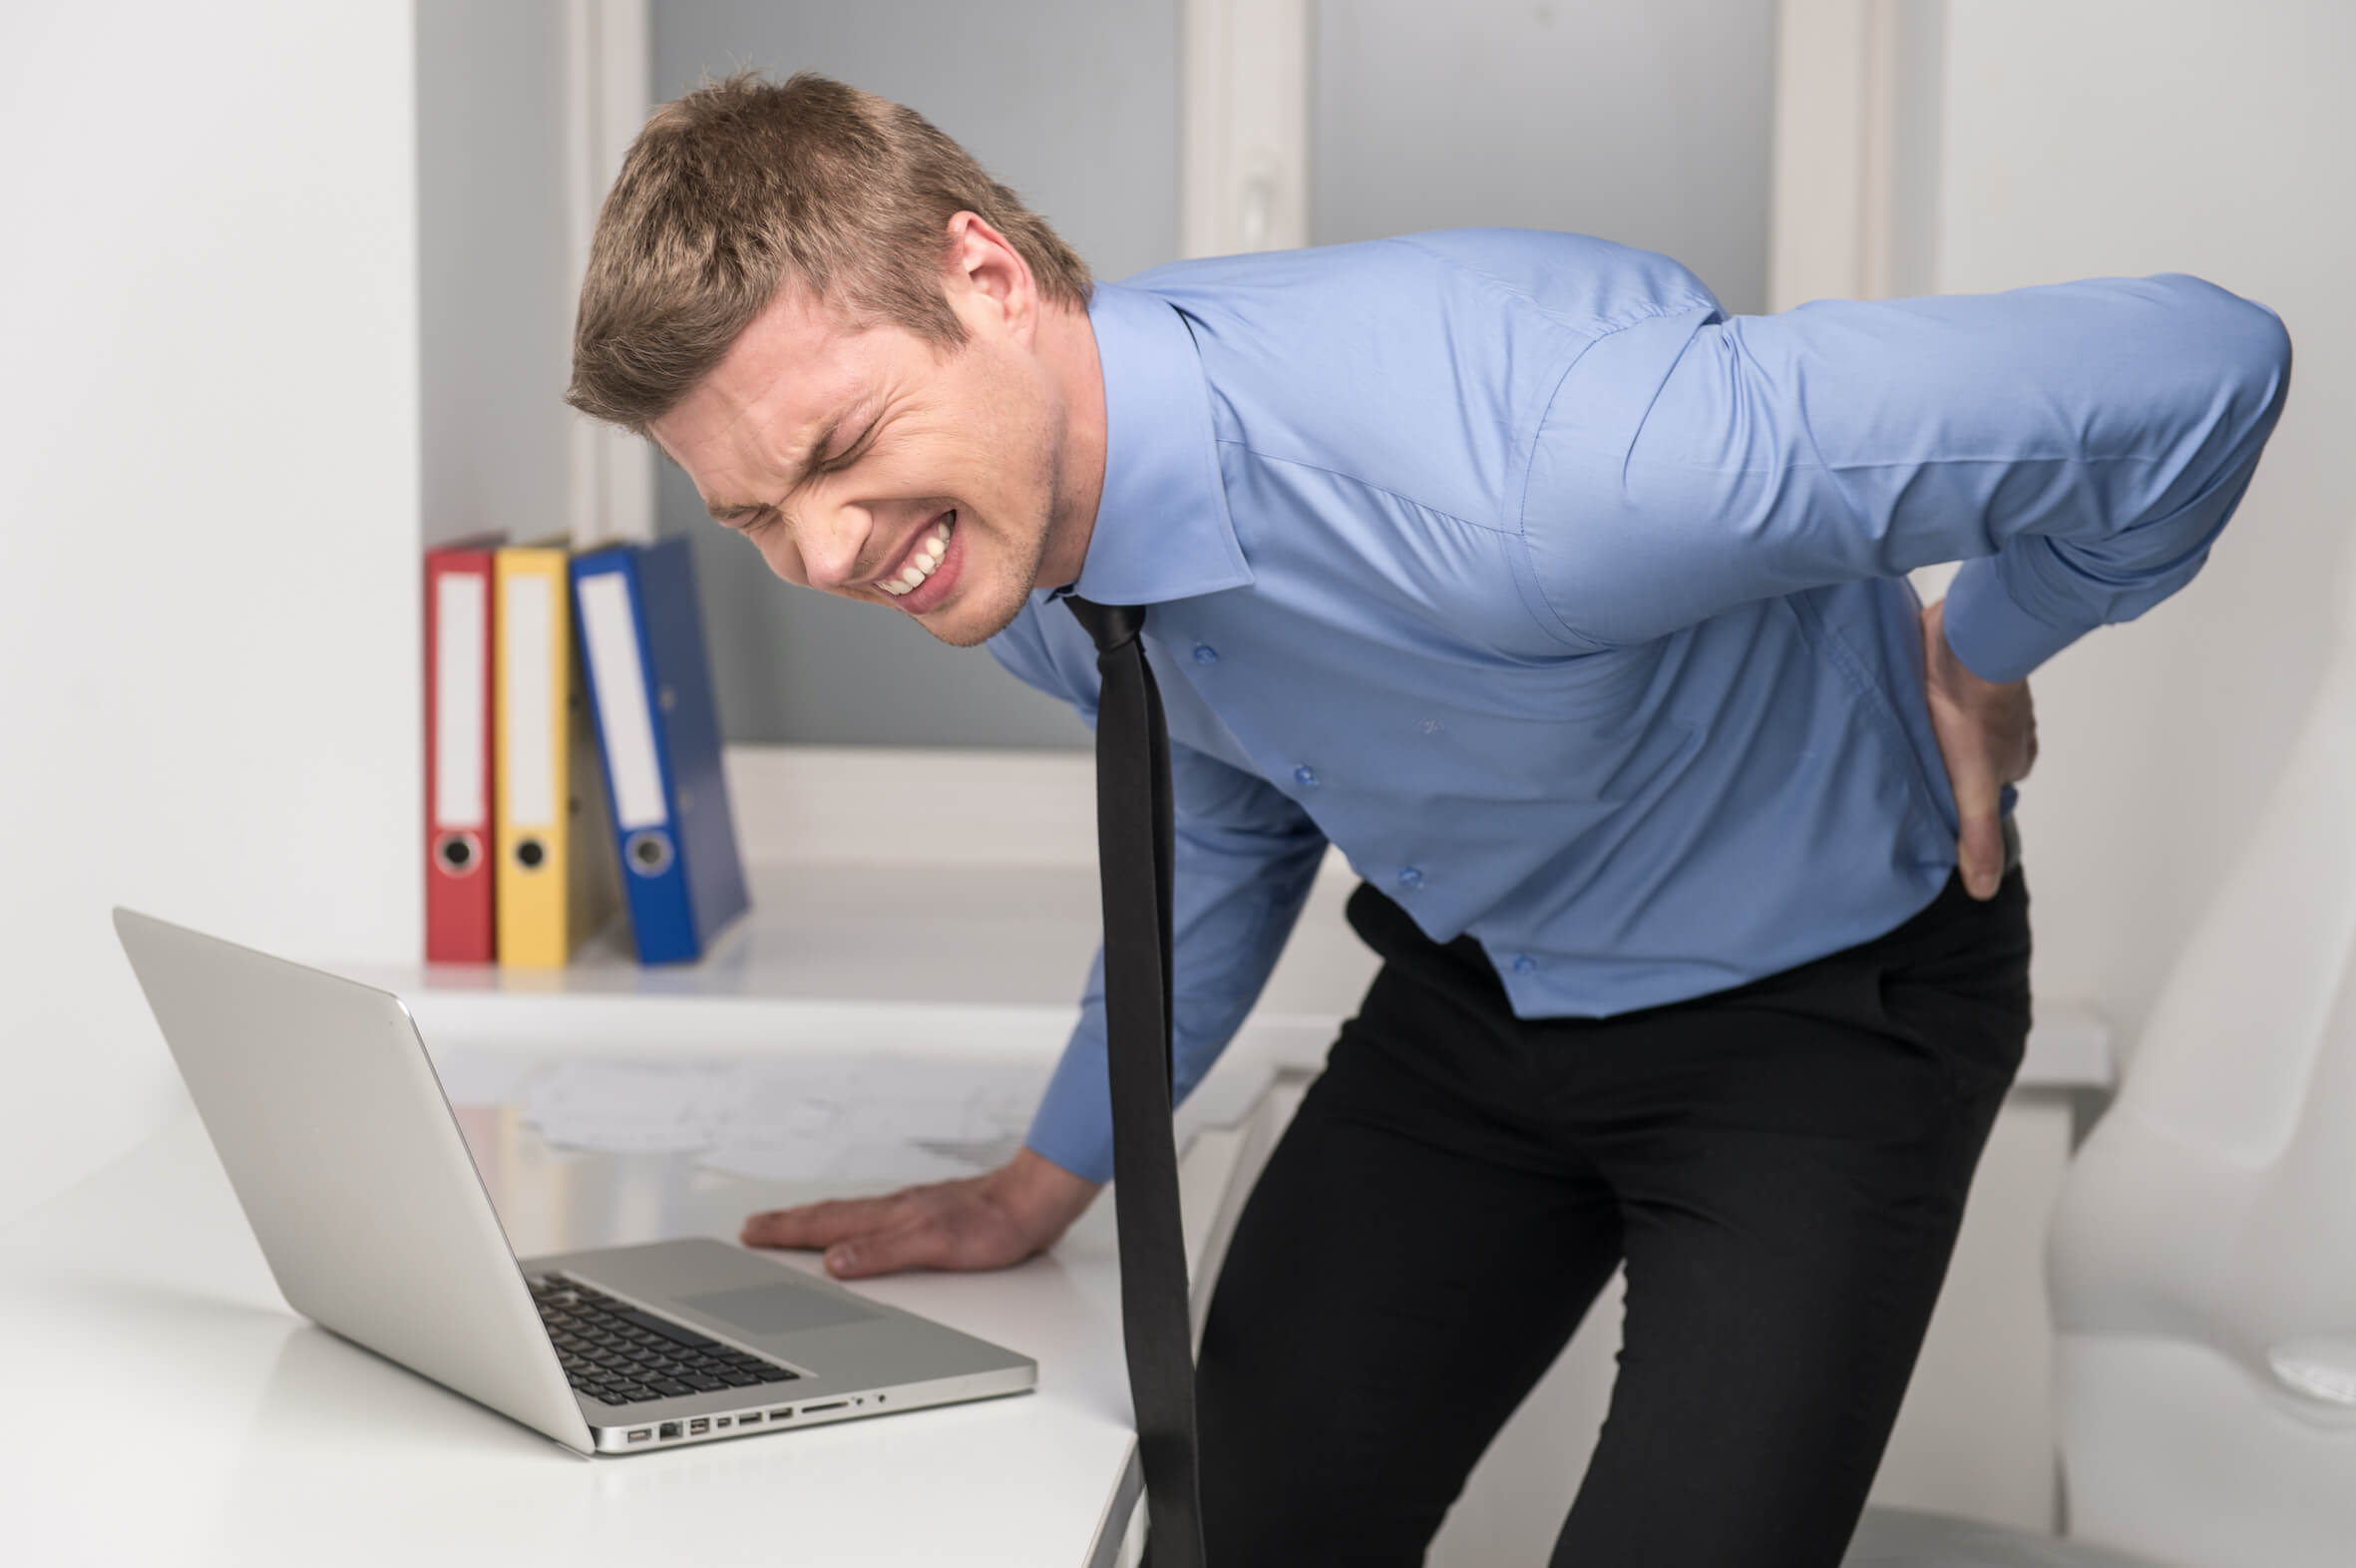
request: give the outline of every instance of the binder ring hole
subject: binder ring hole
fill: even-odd
[[[625,857],[633,871],[642,876],[657,876],[669,868],[672,858],[672,848],[667,835],[657,831],[642,831],[631,836],[625,845]]]
[[[547,858],[546,846],[536,838],[527,838],[518,843],[515,854],[518,863],[526,869],[537,869],[542,866]]]
[[[478,870],[482,862],[480,840],[476,834],[469,832],[454,832],[443,835],[436,844],[436,858],[443,870],[454,876],[467,876]]]

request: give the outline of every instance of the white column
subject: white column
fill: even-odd
[[[1301,246],[1308,242],[1309,0],[1185,0],[1182,13],[1183,59],[1181,87],[1181,251],[1189,257]]]
[[[627,150],[650,111],[649,21],[646,0],[566,0],[568,189],[573,255],[568,270],[569,301],[577,300],[597,213]],[[654,536],[654,453],[646,441],[577,415],[572,432],[570,517],[574,543],[584,545],[614,539],[651,541]]]

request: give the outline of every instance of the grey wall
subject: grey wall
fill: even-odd
[[[1053,222],[1100,276],[1114,279],[1177,255],[1177,0],[1026,0],[1018,7],[926,0],[656,0],[652,8],[652,87],[657,102],[676,98],[705,76],[755,68],[779,78],[801,68],[819,71],[917,108]],[[666,464],[657,485],[658,528],[693,537],[725,733],[735,743],[1086,746],[1090,736],[1069,709],[1008,677],[984,649],[949,649],[900,614],[789,586],[770,576],[752,549],[708,521],[684,475]]]
[[[1570,229],[1665,252],[1693,267],[1734,312],[1765,309],[1768,206],[1772,0],[1323,0],[1315,12],[1311,193],[1312,241],[1332,243],[1448,226],[1504,225]]]

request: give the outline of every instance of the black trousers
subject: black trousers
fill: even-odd
[[[1883,937],[1738,988],[1607,1018],[1516,1019],[1477,942],[1430,943],[1383,894],[1362,885],[1348,905],[1353,927],[1385,961],[1241,1216],[1205,1330],[1198,1377],[1207,1545],[1218,1568],[1416,1564],[1487,1441],[1561,1350],[1616,1267],[1628,1268],[1623,1348],[1607,1419],[1584,1479],[1561,1477],[1569,1512],[1550,1562],[1557,1568],[1834,1568],[1860,1514],[1943,1279],[1975,1166],[2030,1029],[2028,891],[2016,865],[1991,902],[1972,901],[1957,875],[1929,907]]]

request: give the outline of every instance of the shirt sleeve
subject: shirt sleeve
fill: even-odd
[[[1174,1103],[1183,1100],[1213,1065],[1260,994],[1305,905],[1328,841],[1298,805],[1261,779],[1173,740],[1171,750],[1174,800],[1173,984]],[[1087,1180],[1103,1182],[1112,1174],[1112,1133],[1106,1053],[1103,953],[1100,943],[1083,985],[1079,1017],[1032,1122],[1026,1143],[1035,1152]],[[1035,627],[1018,623],[990,641],[991,652],[1016,676],[1070,702],[1092,729],[1096,718],[1095,689],[1078,690],[1057,671]]]
[[[2242,496],[2288,390],[2289,338],[2272,311],[2187,275],[2099,279],[1992,294],[1868,302],[1821,301],[1768,317],[1660,316],[1598,340],[1566,372],[1536,433],[1521,519],[1533,580],[1554,631],[1576,646],[1646,641],[1742,603],[1842,581],[1902,575],[1924,565],[1962,560],[1943,618],[1950,647],[1985,680],[2015,681],[2094,627],[2134,619],[2192,580]]]

